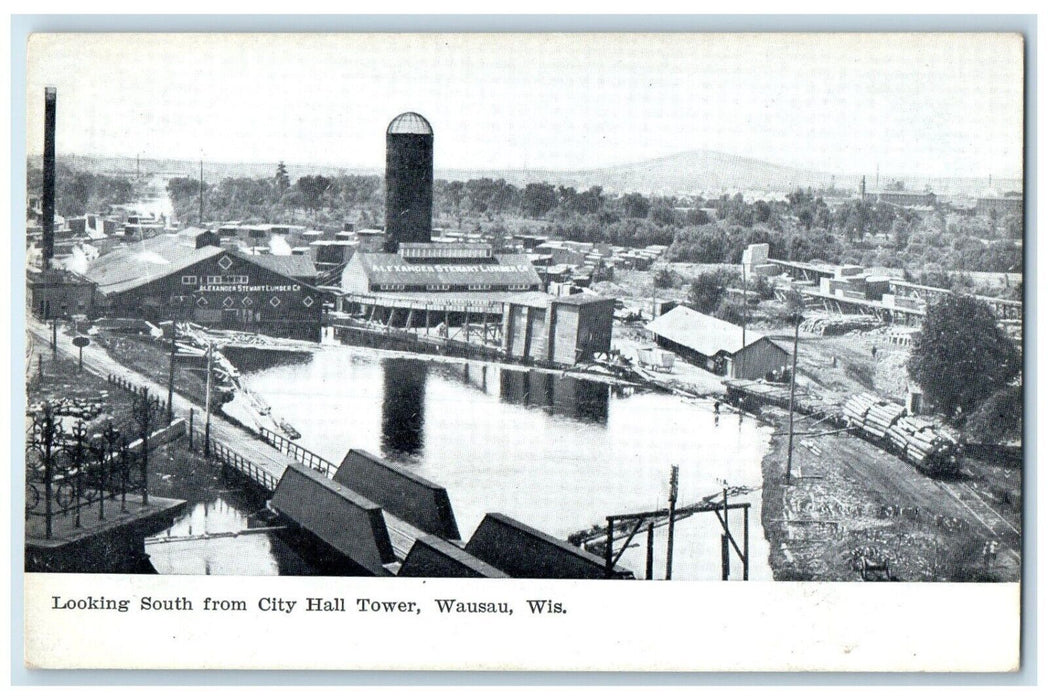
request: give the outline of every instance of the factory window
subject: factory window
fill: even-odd
[[[223,278],[223,284],[248,284],[248,277],[244,275],[224,275]]]
[[[385,284],[383,285],[379,285],[380,291],[403,291],[406,285],[400,284]]]
[[[446,284],[441,284],[437,285],[427,285],[426,288],[427,291],[446,291],[450,289],[450,285]]]
[[[182,285],[193,285],[197,284],[197,275],[182,275]]]
[[[509,290],[517,291],[530,289],[531,285],[525,284],[511,284],[507,286]]]
[[[206,277],[206,284],[222,284],[222,275],[211,275]]]
[[[487,291],[491,289],[491,284],[469,284],[469,291]]]

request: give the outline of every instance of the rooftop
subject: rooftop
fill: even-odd
[[[256,255],[249,259],[261,266],[288,277],[299,278],[316,278],[318,272],[311,257],[300,255]]]
[[[684,306],[678,306],[648,323],[646,327],[652,333],[699,352],[709,357],[723,351],[732,354],[742,349],[742,327],[693,310]],[[747,330],[747,346],[763,338],[763,334]]]
[[[537,286],[542,284],[526,255],[494,255],[489,262],[460,264],[453,260],[441,264],[419,263],[410,262],[399,254],[383,253],[357,253],[350,265],[360,265],[371,284],[444,285],[503,285],[507,284]]]
[[[414,112],[406,112],[395,117],[390,123],[387,129],[387,134],[406,134],[433,135],[433,131],[431,126],[425,118],[419,114]]]

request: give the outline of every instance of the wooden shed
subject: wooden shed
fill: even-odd
[[[658,346],[676,353],[688,361],[711,372],[734,379],[759,379],[772,372],[789,366],[791,353],[786,347],[760,333],[746,331],[746,342],[743,346],[743,331],[741,327],[680,305],[649,323],[646,328],[653,334]]]
[[[516,296],[506,301],[503,307],[503,347],[509,357],[529,360],[548,365],[570,366],[601,353],[609,353],[611,346],[611,336],[615,299],[583,294],[555,297],[540,293],[529,293]]]

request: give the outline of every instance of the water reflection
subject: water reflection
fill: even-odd
[[[299,443],[338,463],[350,447],[377,453],[446,488],[463,537],[468,538],[487,512],[500,512],[560,538],[603,521],[608,514],[663,507],[668,497],[667,476],[671,464],[680,465],[680,504],[694,503],[729,484],[760,488],[762,459],[770,431],[747,419],[732,420],[723,410],[718,422],[710,402],[689,402],[670,395],[628,390],[549,372],[501,367],[477,362],[439,362],[383,356],[366,349],[330,345],[317,352],[308,365],[290,365],[244,374],[245,381],[303,433]],[[682,523],[674,570],[683,578],[719,578],[720,532],[716,517],[694,518]],[[751,497],[751,578],[768,578],[766,543],[760,535],[759,491]],[[643,547],[638,565],[643,573]]]
[[[426,363],[419,360],[400,358],[388,358],[383,361],[382,440],[383,449],[388,453],[398,453],[412,455],[421,452],[424,444],[425,403],[428,368]]]
[[[502,369],[500,373],[500,398],[507,403],[545,408],[556,414],[576,419],[604,424],[608,417],[610,387],[601,383],[560,376],[546,372]]]

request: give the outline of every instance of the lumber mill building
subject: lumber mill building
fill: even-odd
[[[646,327],[653,335],[658,346],[678,354],[688,361],[711,372],[734,379],[759,379],[774,371],[781,371],[789,365],[791,352],[777,342],[757,332],[746,331],[746,345],[743,344],[743,331],[741,327],[683,306],[679,306],[650,322]]]
[[[195,322],[217,328],[242,330],[307,340],[319,340],[321,327],[321,294],[312,284],[318,274],[309,256],[253,255],[208,244],[206,236],[172,234],[159,236],[115,250],[98,258],[88,266],[85,277],[97,286],[98,297],[96,309],[108,315],[141,318],[155,322],[173,319]]]
[[[492,244],[478,241],[434,241],[432,223],[432,126],[420,114],[406,113],[394,118],[387,130],[387,212],[381,252],[374,243],[358,249],[342,272],[335,312],[354,316],[353,323],[401,330],[436,329],[438,337],[483,345],[514,359],[552,365],[571,365],[594,354],[609,351],[614,304],[612,299],[549,296],[544,293],[544,284],[527,253],[497,253]]]

